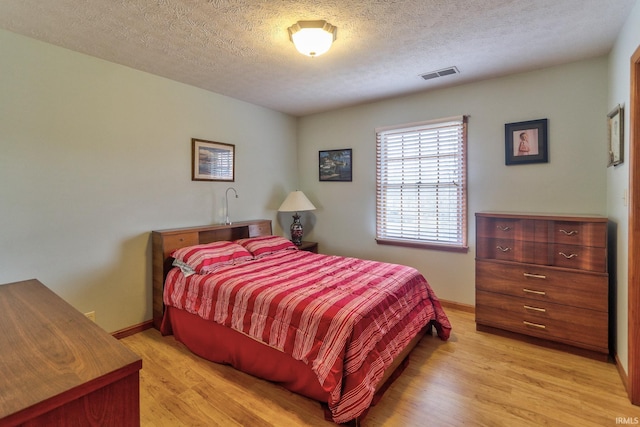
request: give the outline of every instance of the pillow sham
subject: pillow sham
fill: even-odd
[[[263,236],[236,240],[236,242],[246,249],[256,258],[284,250],[297,250],[298,248],[289,240],[280,236],[270,235],[272,236]]]
[[[184,272],[188,273],[190,268],[196,273],[209,272],[219,266],[240,263],[254,258],[248,250],[236,243],[228,241],[219,241],[211,243],[186,247],[175,250],[171,255],[174,259],[173,265],[180,267]]]

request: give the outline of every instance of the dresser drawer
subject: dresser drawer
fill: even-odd
[[[518,219],[488,218],[480,217],[477,220],[477,233],[478,237],[483,237],[507,239],[514,239],[518,236],[522,235],[522,228],[523,220]]]
[[[558,221],[554,221],[551,241],[560,244],[587,246],[605,248],[607,242],[606,232],[607,234],[607,226],[606,222],[596,223],[592,222]]]
[[[520,265],[476,260],[476,289],[486,291],[518,297],[524,297],[538,301],[561,304],[608,312],[608,277],[604,274],[564,271],[556,268],[531,265]]]
[[[477,256],[481,258],[513,261],[521,259],[526,251],[524,247],[523,242],[512,239],[486,238],[477,242]]]
[[[596,351],[608,352],[608,316],[606,312],[597,311],[545,302],[541,302],[529,299],[496,294],[477,290],[476,322],[481,324],[554,341],[573,344]]]
[[[549,255],[548,244],[528,241],[506,239],[490,238],[487,238],[477,241],[477,258],[489,259],[546,265],[549,264]]]
[[[561,244],[554,244],[552,247],[552,265],[560,267],[599,272],[603,273],[607,273],[607,255],[605,247],[596,247],[580,246]]]
[[[482,238],[511,239],[516,240],[544,242],[548,241],[548,223],[544,221],[514,218],[507,218],[477,217],[477,237]]]

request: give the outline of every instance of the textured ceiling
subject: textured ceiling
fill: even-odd
[[[298,116],[373,100],[514,73],[602,55],[608,52],[636,0],[277,0],[0,0],[0,28],[242,100]],[[298,20],[324,19],[338,27],[337,39],[330,51],[322,56],[312,59],[299,54],[288,39],[287,28]],[[419,75],[455,65],[461,73],[426,81]]]

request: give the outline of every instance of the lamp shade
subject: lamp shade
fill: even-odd
[[[303,192],[298,190],[290,193],[281,205],[277,211],[284,212],[295,212],[315,210],[315,206],[310,202]]]
[[[315,21],[300,21],[288,28],[289,35],[297,50],[304,55],[312,57],[321,55],[329,50],[333,42],[336,38],[337,28],[323,20]]]

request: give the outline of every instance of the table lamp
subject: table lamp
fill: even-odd
[[[293,216],[294,220],[290,227],[291,235],[291,240],[295,245],[300,246],[302,243],[303,229],[298,212],[314,210],[316,209],[302,191],[297,190],[290,193],[278,209],[279,212],[296,212]]]

